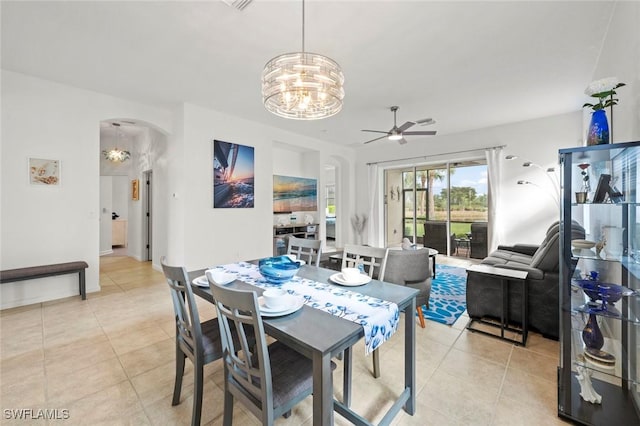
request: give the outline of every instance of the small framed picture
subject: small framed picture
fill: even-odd
[[[593,203],[605,203],[605,198],[609,191],[609,184],[611,180],[611,175],[607,174],[601,174],[599,178],[598,184],[593,198]]]
[[[137,179],[135,179],[131,181],[131,188],[132,200],[139,200],[139,180]]]
[[[28,160],[29,178],[30,184],[39,185],[56,186],[60,184],[60,160],[55,160],[45,159],[29,158]]]

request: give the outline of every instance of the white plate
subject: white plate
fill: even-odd
[[[209,287],[209,283],[207,277],[204,275],[203,275],[196,278],[192,281],[193,284],[199,287],[203,287],[207,288]]]
[[[215,283],[219,285],[225,285],[230,283],[236,280],[238,276],[238,274],[234,272],[227,272],[220,270],[211,270],[205,271],[205,282],[206,280],[206,273],[210,271],[214,272],[208,275],[213,275],[212,278]]]
[[[300,296],[288,295],[289,302],[285,308],[279,309],[275,309],[267,307],[264,300],[262,296],[258,297],[258,301],[260,309],[261,316],[268,317],[283,316],[297,311],[304,306],[304,298]]]
[[[369,283],[372,278],[367,275],[361,274],[358,281],[353,282],[345,280],[343,275],[340,271],[340,273],[336,273],[330,276],[330,280],[340,285],[347,286],[360,286]]]
[[[300,266],[307,264],[305,263],[307,262],[301,259],[297,259],[295,255],[287,255],[285,256],[289,257],[292,261],[297,262],[301,265]]]
[[[585,249],[589,249],[595,246],[597,242],[586,240],[581,239],[571,240],[571,245],[576,248]]]

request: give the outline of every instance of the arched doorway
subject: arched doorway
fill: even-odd
[[[159,156],[166,151],[167,133],[153,124],[133,119],[116,118],[100,121],[100,255],[118,255],[129,256],[141,261],[157,261],[153,244],[156,239],[154,234],[158,228],[154,220],[154,212],[162,208],[158,205],[160,198],[153,196],[153,178]],[[128,152],[128,158],[124,161],[112,161],[106,158],[105,152],[115,148]]]

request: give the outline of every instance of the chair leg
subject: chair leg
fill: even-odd
[[[283,418],[288,419],[291,415],[292,414],[291,410],[289,410],[285,412],[282,416]]]
[[[175,380],[173,397],[172,404],[174,406],[180,404],[180,398],[182,382],[183,377],[184,373],[185,363],[186,356],[176,344],[176,363]]]
[[[416,309],[418,316],[420,322],[421,328],[425,328],[425,322],[424,313],[422,309],[422,306],[418,306]]]
[[[227,388],[227,384],[225,383],[224,407],[223,420],[223,426],[232,426],[233,414],[233,396]]]
[[[379,353],[379,349],[375,349],[373,352],[373,377],[375,378],[379,378],[380,376],[380,370]]]
[[[196,358],[196,361],[194,367],[194,393],[192,421],[192,426],[199,426],[201,421],[201,415],[203,392],[203,368],[202,361]]]

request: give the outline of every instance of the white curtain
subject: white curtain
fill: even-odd
[[[502,238],[500,222],[500,199],[501,201],[500,193],[503,159],[503,150],[500,146],[496,148],[489,148],[485,150],[488,174],[488,247],[489,253],[496,249]]]
[[[368,189],[369,201],[368,222],[368,226],[367,230],[368,234],[368,245],[376,247],[381,247],[379,239],[379,227],[380,223],[379,210],[378,171],[378,164],[370,164],[368,167]]]

